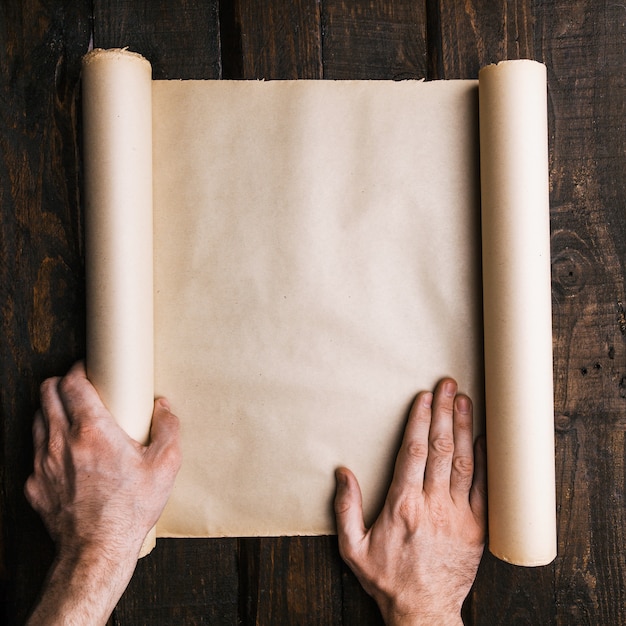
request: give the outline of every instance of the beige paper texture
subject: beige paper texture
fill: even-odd
[[[334,533],[331,503],[334,490],[333,470],[339,464],[350,466],[361,480],[367,519],[371,522],[384,496],[409,405],[418,389],[431,388],[443,375],[452,375],[475,400],[478,416],[483,414],[482,324],[480,274],[477,102],[476,81],[422,83],[301,81],[294,82],[156,81],[152,84],[154,222],[155,392],[169,398],[182,423],[184,462],[172,495],[157,528],[160,536],[225,536]],[[149,75],[106,85],[96,98],[133,106],[133,89],[145,90]],[[100,169],[85,178],[100,177],[101,185],[134,185],[131,167],[103,182]],[[85,144],[104,142],[103,133],[125,142],[125,136],[97,126]]]
[[[368,519],[372,520],[386,487],[408,408],[418,389],[432,387],[446,372],[458,377],[460,385],[481,403],[482,385],[479,257],[474,243],[479,236],[476,155],[476,83],[272,82],[158,82],[154,82],[156,391],[168,397],[183,420],[185,462],[158,531],[168,535],[245,535],[320,534],[334,532],[331,502],[334,491],[334,468],[343,463],[353,469],[362,483]],[[430,122],[435,116],[446,128],[446,134]]]
[[[120,50],[94,52],[86,57],[83,66],[83,114],[84,136],[86,271],[87,295],[87,373],[108,408],[131,437],[142,443],[148,442],[154,395],[153,344],[153,259],[152,183],[151,65],[139,55]],[[144,543],[142,554],[150,551],[154,545],[156,532],[151,532]]]
[[[556,525],[550,255],[546,67],[530,60],[484,67],[479,76],[481,185],[486,396],[489,508],[489,549],[502,560],[524,565],[540,565],[550,563],[556,555]]]

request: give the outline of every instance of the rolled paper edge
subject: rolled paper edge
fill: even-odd
[[[154,526],[148,533],[142,544],[139,554],[139,558],[146,556],[152,552],[156,545],[156,526]]]
[[[547,106],[543,106],[540,123],[530,127],[530,135],[535,134],[540,163],[545,164],[545,176],[540,177],[537,193],[531,201],[537,200],[545,214],[539,221],[539,239],[533,242],[534,266],[543,265],[536,287],[536,297],[545,304],[538,334],[542,339],[542,348],[538,352],[539,370],[543,373],[545,381],[538,385],[534,372],[525,380],[529,365],[507,354],[503,357],[492,348],[502,340],[505,354],[511,345],[506,337],[486,338],[485,353],[487,432],[489,467],[489,551],[505,562],[523,566],[545,566],[556,558],[556,506],[554,472],[554,455],[551,318],[547,128]],[[530,60],[514,60],[486,66],[479,72],[479,98],[486,81],[491,81],[490,90],[499,81],[511,81],[522,75],[529,80],[535,90],[528,102],[531,109],[546,93],[546,70],[543,64]],[[503,130],[502,117],[492,124],[481,115],[481,182],[483,202],[483,231],[493,232],[493,222],[502,216],[502,190],[485,194],[485,186],[492,173],[501,178],[501,156],[484,158],[484,153],[492,148],[483,138]],[[504,334],[512,329],[519,330],[516,317],[508,318],[509,312],[519,310],[518,306],[502,307],[489,319],[490,296],[485,298],[485,335],[499,325]],[[493,265],[506,266],[506,253],[500,248],[495,259],[484,258],[485,283],[494,279]],[[532,487],[538,485],[543,492],[540,510],[532,511]],[[527,458],[537,453],[543,473],[532,468],[527,477],[522,474],[533,463]],[[507,419],[518,422],[519,430],[503,428],[502,423]],[[504,279],[496,276],[496,281],[504,285],[513,285],[515,274]],[[533,445],[537,440],[522,430],[532,428],[540,441],[539,445]],[[499,103],[507,98],[494,96],[492,90],[489,101]],[[489,242],[483,242],[483,251],[497,249]],[[506,208],[520,203],[517,197],[510,202],[505,199]],[[524,456],[517,474],[512,466]],[[495,199],[497,205],[485,208],[484,203]],[[545,136],[539,138],[537,129],[545,127]],[[509,388],[505,394],[499,386],[508,384]],[[523,98],[515,104],[523,107],[525,102]],[[526,485],[513,483],[519,477]],[[493,287],[485,284],[485,293]],[[507,297],[512,304],[516,296]]]
[[[118,422],[130,436],[144,444],[148,443],[154,398],[153,383],[153,341],[146,342],[145,329],[125,334],[140,342],[129,349],[136,354],[138,345],[145,350],[145,373],[132,376],[131,389],[132,397],[127,400],[120,399],[127,391],[116,387],[125,387],[129,372],[117,367],[126,360],[119,350],[111,350],[111,346],[119,347],[125,340],[106,334],[114,331],[120,318],[120,308],[111,307],[111,301],[98,302],[102,285],[108,284],[99,262],[105,266],[119,252],[115,248],[94,239],[103,235],[101,217],[94,218],[93,211],[102,209],[106,212],[111,210],[110,190],[97,197],[103,186],[93,191],[101,172],[106,174],[110,156],[124,152],[111,145],[102,147],[111,137],[97,134],[101,121],[107,117],[107,108],[112,105],[99,82],[110,84],[116,67],[128,69],[141,80],[149,80],[151,89],[151,65],[143,56],[125,49],[94,49],[85,55],[82,60],[85,170],[85,218],[87,297],[87,347],[86,364],[88,376],[100,394],[104,402]],[[156,545],[156,526],[147,533],[138,557],[146,556]],[[144,176],[142,183],[146,189],[151,211],[152,198],[151,179],[148,185]],[[150,300],[152,296],[152,257],[148,276]],[[151,177],[151,126],[150,122],[150,144],[144,148],[149,155]],[[144,323],[150,335],[153,322],[151,318]],[[109,240],[115,244],[116,236],[107,228]],[[152,229],[150,224],[150,255],[152,246]],[[136,371],[142,367],[130,366],[127,370]],[[101,325],[99,318],[103,314],[107,317]],[[152,310],[151,301],[146,310]],[[151,106],[147,118],[151,119]]]

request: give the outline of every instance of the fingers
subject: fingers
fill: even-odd
[[[428,493],[448,494],[457,502],[466,502],[473,483],[474,466],[473,437],[473,416],[471,399],[462,394],[457,394],[457,384],[453,379],[445,378],[437,386],[434,394],[423,392],[419,394],[412,408],[396,463],[393,479],[388,498],[392,505],[399,502],[408,495],[421,494],[422,490]]]
[[[431,422],[431,410],[433,399],[433,394],[429,392],[422,392],[417,397],[411,409],[401,445],[396,461],[392,483],[389,490],[388,499],[393,504],[400,500],[405,492],[421,493],[423,487],[424,475],[428,454],[428,440]]]
[[[35,413],[32,428],[33,443],[35,462],[36,464],[39,455],[40,455],[47,442],[47,430],[41,410],[40,410]]]
[[[454,404],[453,424],[454,446],[450,479],[450,492],[453,500],[467,502],[469,492],[472,485],[474,470],[473,435],[473,421],[472,404],[469,398],[463,395],[457,395]]]
[[[436,387],[433,400],[432,416],[429,435],[428,456],[425,472],[424,483],[424,491],[431,493],[440,492],[449,492],[453,456],[455,447],[453,422],[455,399],[457,388],[456,382],[452,379],[447,378],[442,380]]]
[[[470,506],[476,518],[485,522],[487,513],[487,470],[486,447],[485,437],[482,436],[478,438],[474,447],[475,451],[475,465],[473,481],[469,496]]]
[[[42,411],[38,410],[35,415],[32,428],[34,455],[33,468],[33,472],[27,480],[24,486],[24,492],[27,500],[34,509],[39,512],[43,510],[45,506],[44,501],[44,494],[41,488],[42,470],[48,449],[48,434]]]
[[[87,377],[84,362],[78,361],[59,382],[59,395],[69,419],[71,423],[94,420],[104,418],[113,419],[100,398],[98,393]]]
[[[167,400],[163,398],[159,398],[155,402],[152,420],[151,431],[151,440],[146,454],[149,458],[156,459],[175,475],[179,470],[181,463],[180,438],[180,432],[179,420],[170,410],[170,406]]]
[[[363,540],[366,534],[366,530],[363,516],[361,491],[357,480],[353,473],[346,468],[338,468],[336,472],[336,492],[334,504],[340,553],[344,559],[349,563],[354,561],[354,556],[358,551],[358,546]]]
[[[53,448],[58,445],[59,439],[63,437],[68,427],[68,418],[59,391],[60,378],[56,377],[47,379],[41,384],[40,391],[40,398],[41,406],[40,413],[45,434],[47,439],[51,444]]]

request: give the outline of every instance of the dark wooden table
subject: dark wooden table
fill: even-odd
[[[1,0],[0,5],[0,314],[2,323],[0,362],[0,536],[1,623],[22,624],[54,553],[45,532],[25,501],[21,490],[32,463],[30,426],[42,378],[64,372],[84,351],[84,286],[79,61],[91,43],[97,47],[129,46],[152,60],[155,78],[323,78],[334,79],[475,78],[481,65],[504,59],[526,57],[543,61],[548,67],[551,164],[554,376],[555,380],[559,555],[552,565],[534,569],[511,567],[486,554],[465,611],[468,624],[626,624],[626,316],[625,97],[626,5],[602,0],[279,0]],[[139,563],[135,577],[111,619],[112,624],[380,625],[380,614],[339,558],[335,538],[302,538],[199,540],[162,540],[152,555]]]

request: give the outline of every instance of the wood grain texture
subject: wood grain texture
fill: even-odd
[[[189,539],[183,540],[159,539],[155,550],[147,557],[140,560],[130,585],[109,621],[110,625],[123,625],[170,626],[174,624],[220,626],[231,626],[239,623],[238,604],[238,584],[236,540],[224,539]]]
[[[62,373],[84,350],[84,302],[80,164],[79,63],[92,38],[94,46],[128,46],[150,57],[156,78],[475,78],[481,65],[507,58],[535,57],[548,67],[552,224],[553,311],[559,553],[554,565],[532,569],[509,566],[486,554],[464,612],[466,623],[482,626],[494,624],[626,624],[626,439],[626,330],[625,109],[624,46],[626,39],[626,11],[621,4],[586,0],[366,0],[195,0],[48,0],[5,0],[0,6],[0,294],[3,340],[0,361],[0,603],[0,623],[22,624],[52,557],[52,547],[41,525],[24,500],[21,489],[32,463],[30,427],[39,383],[45,376]],[[154,553],[142,562],[109,623],[123,625],[150,624],[319,624],[373,626],[383,624],[377,608],[339,557],[335,538],[161,540]]]
[[[94,0],[93,36],[94,46],[104,48],[127,47],[145,56],[152,64],[154,79],[212,79],[221,77],[221,57],[220,53],[218,0],[195,2],[191,0],[114,0],[108,1]]]
[[[623,310],[625,290],[626,234],[624,212],[626,157],[623,125],[625,117],[624,45],[626,40],[626,10],[617,4],[555,1],[537,6],[537,51],[549,68],[550,123],[551,129],[552,233],[555,369],[557,424],[557,478],[559,489],[559,557],[555,564],[555,602],[559,608],[557,618],[563,623],[590,624],[626,624],[626,595],[624,585],[626,574],[626,519],[624,465],[626,338]]]
[[[427,0],[429,29],[428,36],[429,60],[429,77],[433,79],[477,78],[478,71],[482,66],[505,59],[534,58],[533,19],[533,0]]]
[[[38,385],[44,377],[66,369],[84,350],[84,306],[81,219],[79,203],[80,174],[77,121],[79,62],[89,43],[89,3],[78,0],[44,4],[32,1],[9,0],[0,4],[0,243],[0,305],[2,320],[2,348],[0,356],[0,409],[2,453],[0,464],[1,587],[0,622],[20,624],[33,602],[52,557],[52,547],[39,520],[29,508],[23,495],[23,484],[32,468],[31,422],[38,400]]]
[[[240,617],[243,624],[266,624],[289,626],[293,624],[315,624],[320,625],[341,623],[341,588],[338,584],[341,566],[337,557],[336,539],[326,537],[283,537],[279,538],[252,538],[240,540],[241,592],[242,603]]]
[[[227,41],[237,40],[241,58],[239,63],[240,75],[228,76],[232,78],[259,79],[313,79],[322,77],[321,37],[320,24],[320,3],[316,0],[233,0],[232,7],[228,8],[226,14],[230,20],[231,34]],[[222,6],[230,5],[230,2],[222,2]]]
[[[427,24],[425,4],[417,2],[394,2],[387,0],[365,1],[327,0],[322,3],[323,62],[323,77],[329,79],[421,79],[426,77],[427,55],[427,41],[426,36]]]

